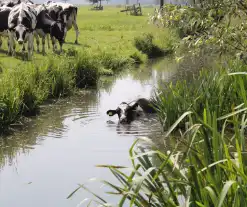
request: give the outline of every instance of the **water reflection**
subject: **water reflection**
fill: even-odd
[[[54,104],[44,105],[41,109],[41,115],[37,117],[30,120],[30,121],[21,131],[17,132],[10,136],[0,139],[0,167],[3,167],[7,164],[12,165],[15,157],[23,153],[27,153],[34,148],[35,145],[40,145],[46,139],[50,137],[53,138],[64,138],[66,133],[69,129],[74,120],[78,119],[78,117],[83,117],[83,125],[89,122],[95,116],[97,109],[98,95],[97,91],[88,91],[78,96],[59,100]]]

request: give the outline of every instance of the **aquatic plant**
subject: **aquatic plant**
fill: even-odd
[[[192,76],[189,81],[184,80],[180,80],[175,83],[162,83],[159,88],[155,97],[156,103],[158,110],[158,115],[165,130],[171,126],[185,111],[192,111],[200,117],[204,114],[204,107],[208,107],[209,111],[214,111],[219,116],[226,114],[232,107],[236,106],[245,101],[245,96],[242,94],[245,93],[247,82],[246,76],[229,76],[228,73],[243,72],[243,73],[247,72],[247,67],[239,61],[234,61],[224,68],[222,65],[219,69],[211,70],[203,69],[198,76]],[[179,123],[179,127],[184,128],[187,119]],[[197,116],[191,116],[191,119],[197,119]]]

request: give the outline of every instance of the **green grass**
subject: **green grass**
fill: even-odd
[[[167,47],[166,42],[159,40],[161,36],[166,40],[174,33],[166,29],[159,29],[151,25],[148,25],[148,14],[153,12],[153,8],[143,8],[143,16],[139,16],[137,17],[128,15],[120,12],[121,8],[109,7],[106,6],[103,11],[90,11],[89,7],[79,7],[77,21],[80,32],[79,39],[79,45],[74,45],[75,35],[73,28],[68,32],[66,43],[63,47],[65,51],[65,53],[72,48],[79,51],[88,51],[93,54],[108,53],[115,55],[115,58],[129,58],[136,55],[138,51],[135,47],[133,42],[135,37],[142,36],[142,34],[149,33],[153,34],[156,42],[157,39],[158,45],[162,49]],[[21,58],[11,58],[6,55],[7,49],[7,42],[4,40],[3,46],[3,50],[1,50],[0,56],[1,64],[7,68],[13,68],[22,62]],[[34,52],[33,62],[39,64],[53,55],[51,50],[46,49],[47,55],[43,56]],[[144,62],[146,58],[141,55],[138,56]],[[173,38],[174,42],[178,40]],[[63,54],[61,58],[64,58]],[[36,42],[35,47],[36,49]]]
[[[242,72],[246,73],[247,69],[246,65],[239,61],[233,61],[226,67],[221,66],[218,69],[212,70],[205,69],[201,71],[199,75],[191,77],[188,81],[184,80],[180,80],[175,83],[162,84],[157,92],[156,101],[160,120],[165,130],[171,126],[185,111],[191,111],[198,115],[196,116],[203,117],[204,109],[207,108],[211,111],[215,112],[218,116],[222,116],[234,107],[246,101],[245,94],[247,82],[246,76],[228,76],[229,73]],[[185,123],[188,119],[181,121],[179,127],[185,128]],[[192,115],[191,119],[197,119],[198,117]]]
[[[80,7],[79,10],[77,20],[80,32],[78,45],[74,45],[75,37],[75,33],[73,29],[69,31],[63,48],[64,52],[59,55],[54,53],[46,48],[47,55],[44,56],[35,52],[31,61],[24,61],[19,53],[16,57],[7,56],[7,41],[3,40],[3,46],[0,52],[0,130],[2,131],[15,122],[23,115],[32,115],[36,113],[43,102],[48,99],[68,95],[76,88],[82,88],[95,87],[99,76],[106,75],[113,75],[117,72],[136,63],[144,63],[148,58],[144,51],[139,51],[135,46],[135,40],[146,34],[152,35],[154,41],[150,43],[161,50],[166,49],[171,49],[177,40],[173,32],[167,29],[160,29],[148,24],[147,13],[154,9],[148,8],[143,9],[144,16],[130,16],[120,12],[121,8],[110,7],[105,7],[103,11],[90,11],[88,7]],[[17,46],[16,52],[21,49]],[[161,41],[160,37],[163,37]]]

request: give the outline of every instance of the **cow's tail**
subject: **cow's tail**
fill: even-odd
[[[74,18],[75,23],[76,22],[78,10],[78,7],[74,7],[74,16],[73,14]]]

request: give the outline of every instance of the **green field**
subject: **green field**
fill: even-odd
[[[6,129],[10,124],[15,122],[23,115],[35,114],[41,104],[47,99],[67,95],[72,92],[76,88],[95,87],[99,77],[103,75],[113,75],[118,71],[133,64],[140,63],[144,63],[149,57],[163,54],[163,51],[171,51],[178,38],[173,31],[166,29],[160,29],[148,24],[148,13],[152,13],[153,8],[143,8],[143,16],[131,16],[120,12],[121,8],[113,7],[105,7],[103,11],[91,11],[89,7],[80,7],[78,13],[77,21],[80,32],[78,45],[74,45],[75,37],[75,33],[73,29],[69,31],[64,45],[62,54],[56,54],[46,48],[47,55],[43,56],[35,51],[31,61],[24,61],[20,53],[15,57],[11,57],[7,55],[7,40],[3,39],[3,44],[0,55],[0,129]],[[16,52],[20,51],[20,47],[17,47]],[[34,45],[36,50],[36,41]]]
[[[117,8],[108,6],[102,11],[91,11],[89,7],[80,7],[77,18],[77,22],[80,30],[79,41],[79,45],[74,45],[75,35],[73,28],[69,31],[66,38],[66,42],[63,47],[65,53],[72,48],[79,51],[85,51],[95,55],[103,52],[112,53],[117,56],[121,56],[127,58],[134,53],[138,52],[133,43],[134,37],[139,36],[143,33],[150,33],[154,34],[158,44],[166,46],[167,38],[169,38],[168,32],[161,32],[158,28],[148,25],[148,14],[153,12],[154,8],[143,8],[143,16],[139,16],[137,17],[128,15],[120,12],[121,8]],[[7,68],[14,68],[15,66],[24,63],[20,57],[15,58],[7,56],[7,41],[4,42],[0,55],[1,64]],[[46,44],[46,48],[47,56],[34,52],[32,63],[38,63],[43,62],[54,56],[51,49],[49,51]],[[64,58],[64,54],[63,55],[56,58]],[[36,50],[36,41],[34,44]],[[17,46],[17,51],[20,50]],[[41,49],[41,43],[40,45],[40,51]]]

